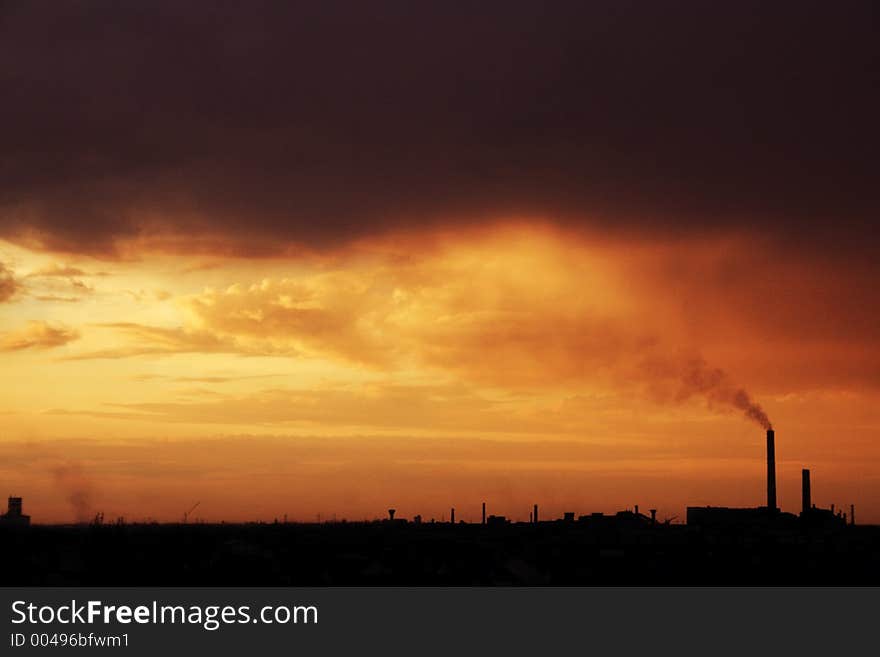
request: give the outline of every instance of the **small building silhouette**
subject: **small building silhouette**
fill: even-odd
[[[7,513],[0,515],[0,524],[7,526],[29,526],[30,522],[30,516],[24,515],[22,511],[23,507],[21,497],[14,497],[10,496],[8,499],[8,508]]]

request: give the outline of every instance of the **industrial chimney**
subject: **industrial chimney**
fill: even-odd
[[[486,523],[486,503],[482,501],[482,524],[485,525]]]
[[[775,444],[775,434],[773,429],[768,429],[766,434],[767,438],[767,507],[769,511],[777,511],[776,499]]]
[[[394,515],[396,511],[396,509],[388,509],[389,519],[389,520],[393,521],[394,519]]]
[[[538,521],[538,505],[534,503],[533,514],[533,521],[536,525]]]
[[[450,520],[451,524],[455,525],[455,507],[451,508]]]
[[[812,506],[811,501],[811,494],[810,471],[809,469],[802,469],[802,514],[804,515],[808,514]]]

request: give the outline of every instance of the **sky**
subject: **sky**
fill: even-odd
[[[0,380],[0,480],[38,522],[85,521],[102,511],[107,519],[178,521],[193,504],[204,521],[372,519],[395,507],[400,517],[478,519],[482,500],[491,512],[524,519],[537,502],[544,516],[655,507],[660,518],[683,521],[686,505],[756,506],[764,503],[764,429],[776,428],[779,505],[799,510],[801,468],[810,467],[818,506],[856,507],[857,521],[880,522],[880,378],[876,164],[880,96],[871,3],[669,3],[611,2],[357,3],[310,3],[0,3]]]

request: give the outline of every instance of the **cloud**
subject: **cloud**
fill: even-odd
[[[48,349],[63,346],[80,338],[78,330],[59,324],[51,324],[45,321],[29,321],[24,328],[0,334],[0,351],[9,352],[30,349]]]
[[[644,244],[591,242],[564,233],[525,228],[459,235],[430,242],[392,240],[363,253],[354,252],[310,264],[300,261],[295,274],[213,288],[176,298],[185,321],[175,328],[122,322],[103,326],[122,334],[130,344],[69,356],[75,359],[182,353],[222,353],[323,359],[377,372],[426,371],[482,385],[510,388],[567,388],[593,384],[657,388],[649,376],[668,378],[661,387],[680,386],[691,362],[707,361],[707,372],[719,368],[741,385],[756,380],[766,390],[789,390],[800,387],[879,385],[875,342],[880,333],[880,316],[872,303],[872,267],[854,265],[844,271],[823,261],[804,261],[759,242],[741,239]],[[667,363],[662,369],[647,367],[651,361]]]
[[[314,429],[338,428],[407,429],[430,433],[454,431],[522,433],[551,432],[556,427],[538,417],[529,417],[509,402],[499,401],[482,395],[471,387],[458,384],[407,385],[390,382],[379,382],[360,386],[323,387],[305,390],[267,389],[243,395],[213,395],[208,399],[181,399],[164,402],[136,402],[111,405],[101,410],[81,411],[76,414],[110,418],[210,425],[255,426],[289,425],[308,426]],[[69,414],[75,412],[69,409],[54,409],[52,414]]]
[[[50,265],[30,272],[26,276],[28,294],[33,298],[39,301],[50,302],[75,303],[94,293],[96,289],[79,279],[85,277],[107,276],[106,272],[91,273],[70,265],[53,263]]]
[[[177,382],[192,383],[224,383],[258,379],[272,378],[282,375],[276,374],[266,374],[262,375],[238,376],[186,376],[174,377],[173,380]]]
[[[174,377],[155,374],[140,374],[132,377],[132,380],[139,381],[151,381],[155,380],[168,381],[187,383],[201,383],[218,384],[250,380],[270,378],[282,376],[278,374],[242,375],[215,375],[193,376],[176,376]]]
[[[20,289],[20,284],[16,279],[13,272],[1,262],[0,265],[0,303],[10,301],[17,293]]]
[[[71,297],[55,295],[35,295],[33,298],[39,301],[50,302],[72,303],[76,303],[82,301],[82,297]]]
[[[234,340],[226,339],[211,332],[177,328],[157,327],[128,322],[98,324],[97,326],[116,330],[128,336],[133,341],[130,345],[86,352],[66,356],[63,360],[113,359],[140,356],[191,353],[243,353],[242,349],[235,344]]]
[[[122,292],[128,296],[134,301],[139,303],[153,301],[165,301],[169,299],[173,296],[170,292],[163,290],[155,290],[149,291],[141,289],[139,290],[123,290]]]
[[[400,370],[410,366],[457,370],[468,376],[516,383],[582,380],[585,373],[614,360],[616,352],[633,349],[646,338],[624,326],[630,317],[615,310],[615,284],[591,255],[562,248],[560,243],[538,234],[490,236],[474,246],[446,245],[421,259],[401,258],[399,253],[340,261],[285,278],[267,278],[255,283],[213,288],[178,299],[189,321],[178,327],[160,327],[128,322],[101,325],[121,333],[132,343],[122,347],[74,355],[70,358],[117,357],[161,353],[226,353],[303,356],[336,360],[381,371]],[[609,287],[594,298],[577,292],[586,278]]]
[[[283,349],[285,345],[297,352],[306,351],[318,355],[329,355],[355,362],[379,366],[390,364],[397,349],[393,341],[406,339],[396,327],[389,324],[387,332],[382,332],[382,325],[389,322],[395,300],[389,296],[390,289],[376,278],[380,274],[368,272],[362,279],[359,272],[334,271],[330,273],[302,279],[265,280],[249,286],[234,285],[222,290],[209,290],[189,298],[186,303],[198,326],[222,335],[235,337],[242,344],[274,344]]]
[[[53,263],[52,265],[42,268],[28,274],[28,277],[50,278],[54,277],[69,278],[89,276],[93,275],[75,267],[68,265],[64,265],[57,263]]]
[[[466,7],[439,1],[415,3],[381,2],[369,7],[347,0],[307,6],[257,2],[204,9],[168,0],[141,7],[105,2],[72,5],[50,14],[26,2],[5,11],[0,33],[0,81],[12,100],[0,108],[2,124],[16,126],[0,154],[0,236],[42,248],[119,257],[145,248],[239,255],[263,255],[334,246],[389,232],[470,225],[514,217],[538,217],[589,231],[646,238],[747,232],[761,235],[783,248],[875,259],[878,200],[874,187],[880,96],[871,65],[879,55],[871,5],[829,9],[827,3],[801,2],[795,17],[789,8],[751,0],[718,6],[693,1],[669,7],[622,6],[614,2],[488,2]],[[61,62],[52,46],[69,43]]]

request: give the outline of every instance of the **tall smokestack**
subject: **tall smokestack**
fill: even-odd
[[[538,522],[538,505],[534,503],[533,512],[533,522],[536,523]]]
[[[811,494],[810,471],[809,469],[802,469],[802,514],[807,514],[810,510],[812,505],[811,502]]]
[[[455,511],[454,507],[452,508],[451,509],[451,513],[450,520],[451,524],[454,524],[455,522]]]
[[[775,443],[775,434],[773,429],[768,429],[766,434],[767,438],[767,506],[768,510],[773,511],[777,510],[776,500]]]
[[[850,525],[854,525],[855,524],[854,517],[854,504],[851,504],[850,511]]]
[[[482,517],[481,524],[485,525],[486,523],[486,504],[484,501],[482,504]]]

